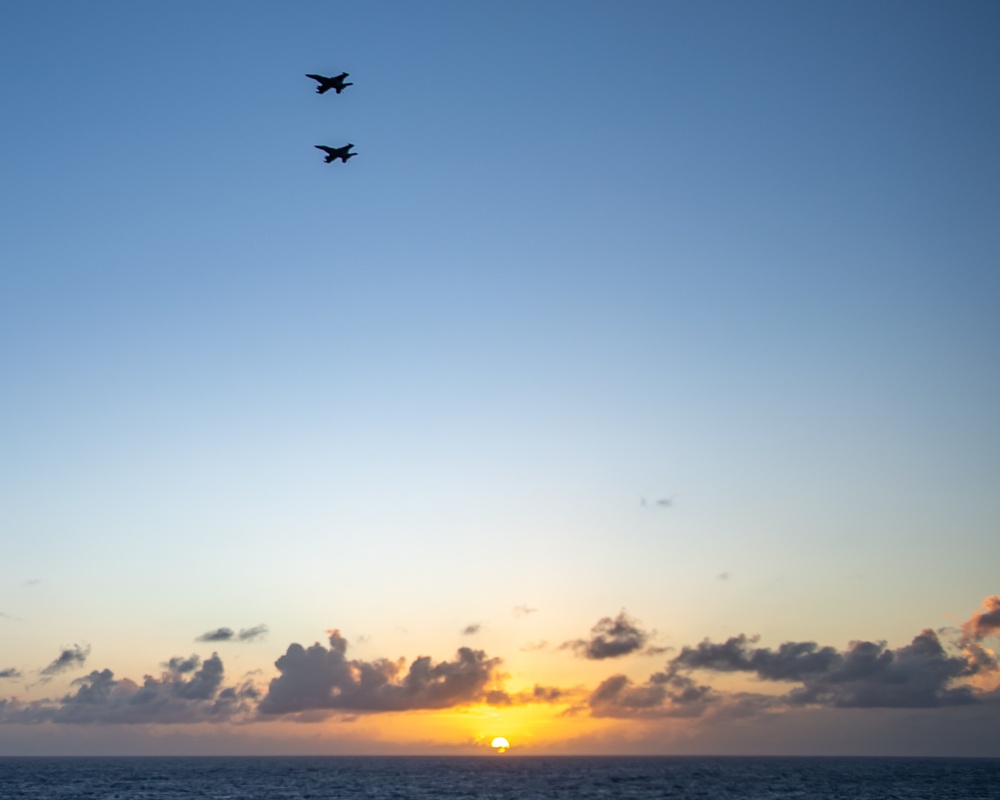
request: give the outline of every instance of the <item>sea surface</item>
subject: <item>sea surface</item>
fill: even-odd
[[[370,757],[32,758],[16,757],[0,758],[0,799],[5,800],[152,800],[209,798],[213,800],[396,799],[450,798],[530,800],[612,798],[664,798],[716,800],[775,800],[779,798],[866,800],[995,799],[1000,797],[1000,759],[625,757],[503,757]]]

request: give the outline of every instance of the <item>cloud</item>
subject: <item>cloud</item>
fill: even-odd
[[[981,605],[981,609],[974,612],[968,621],[964,623],[962,627],[963,633],[967,639],[978,641],[989,635],[1000,633],[1000,595],[993,595],[984,599]]]
[[[454,660],[434,664],[428,656],[417,657],[405,670],[405,660],[380,659],[369,662],[346,659],[347,641],[338,631],[330,631],[329,649],[317,642],[308,648],[293,643],[275,664],[281,674],[270,682],[269,688],[259,707],[260,714],[268,715],[322,712],[321,716],[339,712],[372,713],[421,709],[439,709],[484,700],[487,685],[497,679],[496,669],[501,659],[487,657],[483,651],[463,647],[458,650]]]
[[[932,709],[1000,703],[1000,666],[997,655],[973,641],[999,629],[1000,598],[990,596],[963,627],[963,636],[956,641],[942,643],[938,632],[925,628],[903,647],[889,648],[885,642],[853,641],[843,650],[809,641],[783,643],[775,648],[758,646],[758,638],[741,634],[720,642],[703,641],[694,647],[685,647],[642,685],[619,673],[604,680],[589,696],[586,706],[592,716],[641,719],[705,715],[718,720],[796,709]],[[770,685],[795,684],[783,692],[723,692],[695,680],[693,674],[744,673]]]
[[[109,724],[174,724],[229,721],[248,714],[259,694],[250,682],[237,687],[223,687],[223,663],[215,653],[203,662],[196,656],[185,659],[175,658],[166,663],[166,670],[158,679],[147,675],[141,685],[127,678],[116,679],[112,670],[93,671],[88,675],[73,681],[75,691],[57,700],[45,700],[26,703],[15,700],[0,700],[0,722],[28,723]]]
[[[756,672],[760,678],[767,680],[797,680],[808,674],[820,672],[827,668],[839,658],[837,651],[829,647],[820,648],[814,643],[783,643],[776,652],[765,648],[750,648],[759,639],[741,634],[720,644],[714,644],[706,640],[695,647],[685,647],[670,663],[674,669],[702,669],[720,672]]]
[[[519,649],[523,652],[531,652],[543,650],[548,647],[548,640],[538,640],[540,641],[530,642],[524,645]]]
[[[84,665],[90,651],[89,645],[84,647],[74,644],[72,648],[65,648],[56,659],[40,671],[41,675],[50,678],[55,675]]]
[[[267,626],[263,624],[259,624],[250,628],[240,630],[238,634],[238,639],[241,641],[252,641],[265,636],[268,632]]]
[[[996,670],[996,660],[978,647],[950,655],[932,629],[925,629],[907,645],[892,650],[883,642],[854,641],[843,651],[809,642],[785,642],[776,649],[753,646],[758,639],[740,634],[721,643],[704,641],[695,647],[686,647],[668,663],[666,672],[658,680],[670,681],[693,671],[750,673],[762,681],[799,683],[783,695],[758,696],[755,701],[758,705],[811,706],[834,708],[926,708],[977,703],[986,696],[962,681],[984,672]],[[754,696],[742,695],[744,701]]]
[[[196,641],[210,642],[229,641],[233,639],[235,634],[232,629],[223,627],[215,630],[207,632],[197,637]]]
[[[200,663],[200,659],[197,655],[193,655],[187,658],[175,657],[161,665],[172,674],[180,675],[191,672],[197,669]]]
[[[467,636],[476,634],[480,631],[481,627],[481,623],[474,623],[466,626],[461,632],[462,635]]]
[[[674,504],[672,496],[658,499],[648,504],[645,497],[640,497],[640,503],[642,507],[667,508],[671,508]]]
[[[302,722],[327,720],[333,714],[346,721],[368,714],[443,709],[481,703],[500,707],[533,704],[561,707],[554,714],[652,721],[685,718],[715,725],[760,715],[817,714],[833,709],[858,709],[857,714],[893,713],[894,709],[938,709],[934,714],[966,707],[984,714],[1000,709],[1000,664],[997,656],[977,640],[998,629],[992,615],[1000,610],[996,597],[989,597],[959,632],[954,629],[920,631],[908,644],[894,648],[881,641],[854,641],[842,649],[805,641],[788,641],[775,646],[761,646],[759,638],[740,634],[718,642],[707,640],[683,648],[642,682],[622,673],[609,675],[595,687],[535,686],[517,691],[505,689],[500,659],[465,646],[449,661],[435,662],[425,655],[414,659],[348,659],[346,638],[331,629],[328,644],[291,644],[275,663],[278,673],[263,693],[246,676],[238,685],[226,685],[220,657],[176,656],[162,663],[160,675],[136,682],[103,669],[74,680],[66,696],[32,701],[0,700],[0,723],[134,724],[237,723],[289,719]],[[591,628],[591,637],[561,645],[595,661],[652,651],[647,642],[653,634],[623,611],[615,618],[602,618]],[[45,679],[84,664],[90,649],[74,644],[41,671]],[[718,677],[738,674],[762,683],[760,691],[726,691]],[[223,641],[255,638],[263,633],[264,625],[235,633],[224,628],[208,632]],[[0,669],[0,679],[22,677],[18,669]]]
[[[716,576],[717,580],[728,581],[731,577],[730,573],[728,571],[720,573]]]
[[[526,605],[518,605],[513,608],[513,615],[516,617],[526,616],[537,612],[540,610]]]
[[[500,689],[487,692],[483,699],[490,705],[501,706],[535,704],[563,704],[569,702],[581,693],[576,689],[565,689],[558,687],[548,687],[537,684],[531,689],[511,694]]]
[[[246,629],[242,629],[237,633],[228,627],[224,627],[211,631],[205,633],[196,638],[196,641],[207,642],[240,641],[251,641],[262,637],[267,634],[268,630],[267,625],[262,624]]]
[[[627,676],[620,674],[612,676],[603,681],[590,696],[587,702],[591,715],[597,717],[636,718],[689,717],[700,716],[709,705],[720,700],[710,687],[696,684],[690,677],[672,672],[654,673],[645,684],[636,685]]]
[[[616,618],[605,617],[599,620],[591,629],[591,637],[586,640],[582,639],[566,642],[559,649],[573,649],[579,656],[593,660],[599,660],[624,656],[642,650],[644,654],[651,654],[665,652],[665,648],[652,647],[643,650],[648,640],[654,632],[643,631],[638,625],[637,621],[631,619],[623,609]]]
[[[983,665],[963,655],[948,656],[933,629],[925,629],[912,640],[911,644],[894,650],[888,649],[884,642],[854,642],[826,668],[805,676],[802,688],[794,691],[789,698],[796,704],[817,704],[842,708],[863,707],[914,708],[964,704],[977,702],[972,689],[967,686],[950,686],[957,679],[974,675],[982,669]]]

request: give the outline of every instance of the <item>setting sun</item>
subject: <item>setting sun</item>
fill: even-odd
[[[491,743],[491,747],[499,753],[504,753],[510,746],[509,741],[503,737],[495,737]]]

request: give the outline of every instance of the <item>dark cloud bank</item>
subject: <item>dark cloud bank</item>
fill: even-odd
[[[939,709],[978,708],[997,716],[999,675],[997,656],[981,644],[982,639],[1000,632],[1000,595],[988,598],[957,633],[924,629],[909,644],[891,649],[885,642],[853,641],[844,650],[809,642],[786,642],[774,647],[760,647],[756,638],[741,634],[720,642],[705,641],[681,649],[642,684],[621,673],[609,676],[593,690],[539,686],[512,694],[504,689],[501,659],[468,647],[459,648],[452,659],[434,662],[430,657],[364,660],[348,658],[348,641],[336,630],[329,632],[328,644],[291,644],[275,663],[279,673],[264,690],[250,681],[226,682],[221,657],[175,657],[164,663],[159,677],[147,676],[139,683],[100,669],[74,680],[66,696],[36,701],[0,700],[0,723],[72,723],[76,724],[242,722],[282,719],[310,722],[330,717],[441,709],[478,703],[500,706],[540,703],[565,706],[563,713],[618,719],[657,720],[682,717],[724,722],[788,712],[832,713],[834,709]],[[603,618],[592,628],[590,637],[563,644],[585,659],[600,660],[647,654],[649,633],[623,611],[615,618]],[[89,650],[74,645],[38,672],[46,677],[84,665]],[[710,684],[712,676],[741,676],[761,685],[760,691],[722,691]],[[0,677],[17,678],[20,671],[11,667],[0,672]],[[241,634],[221,635],[206,641],[240,640]]]

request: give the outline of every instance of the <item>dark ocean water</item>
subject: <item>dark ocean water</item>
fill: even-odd
[[[351,798],[453,798],[543,800],[554,798],[664,798],[716,800],[774,800],[781,797],[814,800],[907,800],[959,798],[969,800],[1000,798],[1000,760],[966,759],[567,757],[562,758],[494,756],[453,758],[392,757],[146,758],[0,758],[0,799],[5,800],[158,800],[170,798],[225,800],[283,800]]]

